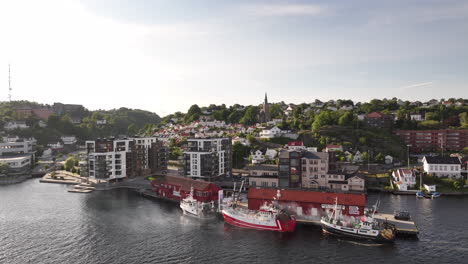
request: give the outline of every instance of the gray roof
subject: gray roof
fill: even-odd
[[[456,157],[442,157],[438,156],[434,157],[430,156],[425,156],[427,163],[432,164],[461,164],[460,159]]]

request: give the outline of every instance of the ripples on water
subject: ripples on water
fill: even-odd
[[[417,200],[414,196],[369,195],[369,202],[373,203],[379,196],[382,202],[381,211],[391,212],[395,209],[410,210],[422,233],[417,240],[399,240],[393,245],[379,245],[339,239],[323,235],[318,227],[299,226],[295,233],[289,234],[242,229],[228,225],[218,219],[201,221],[183,215],[175,204],[141,198],[136,194],[124,190],[78,194],[67,193],[68,185],[41,184],[35,179],[20,184],[0,187],[0,263],[212,263],[363,263],[374,262],[395,263],[399,262],[450,263],[465,263],[468,256],[468,232],[465,231],[468,219],[468,199],[445,197],[433,200],[423,199]]]

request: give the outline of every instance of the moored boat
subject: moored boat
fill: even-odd
[[[377,242],[381,242],[390,243],[394,242],[395,238],[396,229],[394,225],[387,222],[380,223],[373,217],[376,210],[376,207],[369,211],[357,221],[346,220],[339,214],[338,210],[337,199],[335,202],[335,207],[329,215],[322,217],[321,222],[323,232],[338,236],[358,239],[371,240]]]
[[[265,204],[260,207],[260,210],[250,210],[242,208],[235,203],[231,204],[222,209],[222,214],[225,221],[226,222],[232,225],[245,228],[283,232],[292,232],[295,230],[296,222],[296,218],[285,211],[272,204]],[[280,195],[280,191],[278,189],[278,195]]]
[[[424,193],[420,191],[421,192],[417,192],[416,195],[417,198],[424,198]]]
[[[182,210],[184,214],[197,217],[204,218],[214,217],[215,216],[214,211],[214,206],[213,201],[210,205],[210,203],[203,203],[196,200],[193,196],[194,191],[193,187],[191,187],[190,192],[190,194],[185,198],[180,201],[180,207]]]
[[[438,192],[435,192],[431,194],[432,198],[436,198],[441,196],[442,195]]]

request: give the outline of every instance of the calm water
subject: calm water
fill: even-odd
[[[300,227],[294,234],[284,234],[235,228],[217,220],[206,222],[183,216],[174,204],[147,199],[125,190],[79,194],[67,193],[68,186],[40,183],[35,179],[20,184],[0,187],[0,263],[248,263],[372,263],[376,262],[395,263],[402,262],[423,263],[468,263],[468,198],[453,198],[443,197],[432,201],[427,199],[417,200],[412,196],[398,196],[384,195],[380,197],[382,203],[381,211],[393,211],[389,208],[400,208],[410,210],[422,233],[417,240],[399,240],[392,246],[365,245],[322,235],[320,229],[315,227]],[[370,195],[369,200],[374,201],[379,195]]]

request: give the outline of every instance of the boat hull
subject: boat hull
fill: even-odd
[[[356,233],[347,232],[333,227],[322,222],[321,227],[322,225],[322,231],[329,234],[339,237],[346,237],[361,240],[369,240],[381,243],[393,243],[395,239],[387,239],[383,237],[379,232],[379,234],[375,236]]]
[[[255,223],[240,219],[233,215],[223,210],[222,214],[225,221],[227,223],[234,226],[245,228],[261,230],[265,230],[281,232],[292,232],[295,230],[296,222],[295,220],[288,220],[285,222],[278,220],[268,222],[270,223],[261,224]]]

